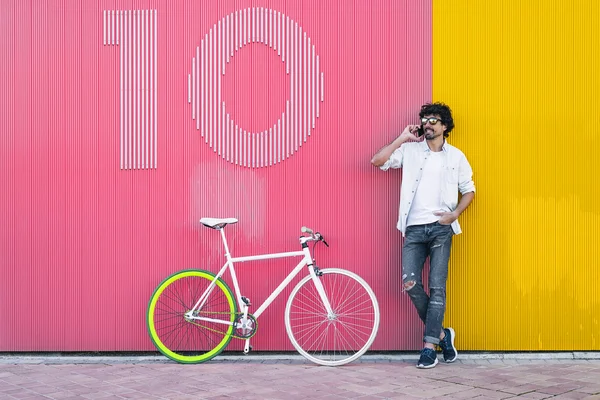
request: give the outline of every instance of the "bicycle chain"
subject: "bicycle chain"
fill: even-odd
[[[239,339],[243,340],[248,339],[254,336],[257,330],[257,328],[256,328],[251,336],[247,337],[243,337],[237,336],[233,334],[228,334],[224,332],[202,325],[191,320],[186,319],[184,318],[186,321],[194,325],[207,330],[227,336],[227,335],[233,337],[231,338]],[[229,313],[211,312],[205,312],[204,314],[227,314]],[[256,319],[252,316],[255,322],[256,322]],[[234,329],[235,331],[235,326]]]

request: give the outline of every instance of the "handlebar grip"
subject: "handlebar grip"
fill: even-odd
[[[314,235],[314,232],[309,228],[303,226],[301,229],[302,234],[303,233],[307,233],[311,235]]]

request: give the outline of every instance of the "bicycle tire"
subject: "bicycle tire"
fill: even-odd
[[[220,353],[229,343],[232,338],[233,326],[197,320],[190,321],[185,319],[184,314],[191,309],[216,276],[210,272],[202,270],[184,270],[173,274],[162,281],[155,290],[150,299],[147,311],[147,328],[152,341],[158,350],[167,357],[180,363],[200,363],[210,360]],[[237,305],[229,287],[222,279],[217,279],[214,287],[200,313],[217,319],[219,315],[225,320],[233,322],[237,313]]]
[[[306,277],[299,282],[291,293],[286,306],[285,315],[285,324],[287,333],[293,345],[299,353],[312,362],[328,366],[339,366],[356,360],[370,348],[377,334],[380,318],[378,303],[375,294],[367,283],[360,276],[342,269],[322,269],[320,279],[335,315],[329,319],[324,305],[310,276]]]

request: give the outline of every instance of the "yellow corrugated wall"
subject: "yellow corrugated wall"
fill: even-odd
[[[455,237],[448,288],[448,308],[445,323],[456,328],[459,348],[466,350],[600,350],[600,189],[600,78],[600,0],[531,0],[433,0],[433,99],[449,103],[455,113],[456,127],[449,141],[464,151],[473,166],[477,192],[474,202],[461,218],[464,234]]]

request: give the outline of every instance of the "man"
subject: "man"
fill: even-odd
[[[405,239],[402,251],[402,272],[403,288],[408,294],[425,326],[424,346],[417,364],[417,368],[433,368],[438,362],[435,346],[439,345],[442,349],[444,360],[449,363],[457,359],[457,351],[454,345],[455,333],[452,328],[442,329],[446,303],[446,284],[452,236],[461,233],[458,218],[474,198],[475,187],[472,178],[472,170],[464,154],[445,141],[454,126],[450,108],[442,102],[422,105],[419,115],[422,129],[417,125],[408,125],[396,139],[373,155],[371,163],[385,171],[391,168],[402,168],[402,179],[398,227]],[[422,281],[422,271],[427,257],[430,257],[429,295],[425,292]],[[463,195],[458,202],[458,191]],[[426,140],[419,139],[422,134]]]

